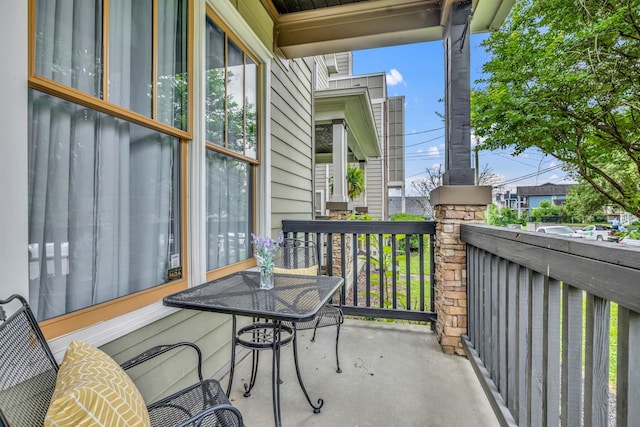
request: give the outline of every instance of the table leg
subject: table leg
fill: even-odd
[[[297,331],[294,325],[293,334],[294,332],[293,340],[293,344],[294,362],[297,376],[299,384],[308,402],[313,409],[313,413],[320,413],[322,407],[324,403],[323,399],[319,398],[317,402],[317,406],[313,404],[309,395],[303,383],[298,361],[297,342]]]
[[[232,314],[232,328],[231,353],[231,357],[229,377],[226,393],[227,397],[230,397],[235,367],[236,345],[236,339],[237,341],[236,332],[236,316]]]
[[[281,328],[281,321],[274,321],[274,336],[272,342],[272,394],[274,414],[274,418],[276,427],[281,427],[281,417],[280,394],[280,350]]]
[[[243,395],[245,397],[249,397],[254,386],[256,381],[258,369],[259,361],[259,350],[252,350],[252,369],[251,373],[250,382],[244,384],[245,391]]]

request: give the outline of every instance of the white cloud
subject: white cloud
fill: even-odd
[[[422,153],[423,151],[421,148],[416,151],[418,153]]]
[[[390,72],[386,74],[386,81],[388,85],[393,86],[394,86],[403,82],[403,78],[400,72],[394,68],[390,70]]]
[[[436,162],[437,163],[433,163],[431,167],[433,169],[439,169],[441,168],[441,164]]]
[[[551,161],[548,166],[549,167],[554,167],[558,165],[558,163],[554,161]]]
[[[549,182],[550,181],[557,181],[561,178],[556,174],[553,174],[547,178]]]
[[[430,147],[428,150],[428,155],[430,156],[434,156],[434,157],[439,155],[439,151],[438,147]]]

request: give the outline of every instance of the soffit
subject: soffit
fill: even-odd
[[[367,88],[357,87],[342,89],[321,90],[315,92],[315,117],[316,125],[329,124],[338,119],[344,120],[347,127],[347,141],[349,149],[353,154],[355,160],[362,160],[373,157],[380,157],[381,153],[374,117]],[[332,148],[330,145],[332,141],[317,134],[316,145],[316,150],[319,154],[331,152]]]
[[[272,17],[276,30],[276,44],[285,57],[291,58],[307,56],[429,41],[441,40],[451,8],[455,7],[459,0],[261,0]],[[472,0],[473,16],[470,27],[471,34],[496,30],[502,23],[516,0]]]

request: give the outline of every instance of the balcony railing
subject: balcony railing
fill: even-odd
[[[346,280],[340,298],[340,303],[345,314],[366,317],[398,319],[431,322],[436,319],[433,303],[434,266],[433,247],[435,223],[428,222],[351,221],[329,220],[283,220],[284,236],[315,241],[324,274],[339,275]]]
[[[501,416],[501,425],[624,426],[637,425],[640,415],[640,270],[640,251],[621,247],[612,243],[601,243],[515,231],[480,225],[462,225],[461,238],[467,242],[468,282],[468,336],[464,340],[465,347],[494,407]]]

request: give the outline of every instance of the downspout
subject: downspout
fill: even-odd
[[[315,126],[315,92],[317,85],[317,62],[314,57],[313,62],[311,84],[311,151],[311,203],[311,219],[315,219],[316,213],[315,201],[316,183],[316,154],[315,147],[316,149]],[[324,205],[320,208],[324,211]]]

